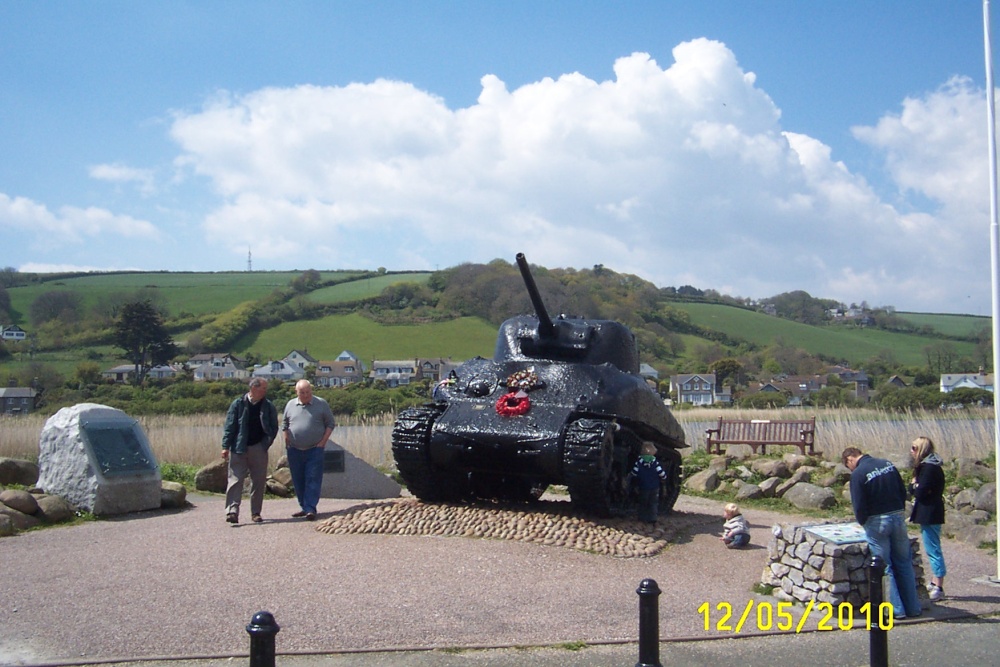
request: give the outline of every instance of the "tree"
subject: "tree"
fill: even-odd
[[[717,384],[722,386],[727,379],[732,380],[731,384],[738,386],[742,385],[746,383],[745,370],[743,366],[738,360],[731,357],[727,357],[714,362],[709,365],[709,371],[716,374]]]
[[[162,316],[149,300],[145,300],[126,304],[121,308],[119,316],[114,328],[114,344],[123,350],[127,359],[135,365],[134,384],[141,384],[151,367],[168,362],[177,354],[177,347],[165,329]]]
[[[102,379],[100,366],[96,362],[90,361],[85,361],[78,364],[74,372],[74,377],[80,385],[98,384]]]
[[[9,323],[10,302],[10,298],[9,294],[4,286],[0,284],[0,323]]]
[[[32,303],[29,308],[29,316],[32,324],[37,326],[53,320],[58,320],[63,324],[78,322],[80,316],[82,299],[80,293],[67,290],[52,290],[40,294]]]
[[[955,346],[947,342],[936,342],[922,348],[927,360],[927,365],[929,369],[937,375],[954,372],[952,371],[958,356]]]

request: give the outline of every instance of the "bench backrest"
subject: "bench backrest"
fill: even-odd
[[[720,418],[718,426],[719,433],[717,437],[720,440],[739,440],[745,442],[779,441],[784,442],[799,442],[802,438],[804,433],[813,433],[815,429],[815,419],[803,420],[728,420]]]

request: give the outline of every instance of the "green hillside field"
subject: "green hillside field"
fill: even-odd
[[[82,295],[84,307],[89,309],[112,294],[129,292],[148,287],[156,288],[165,299],[169,312],[174,315],[184,312],[196,315],[224,312],[243,302],[260,299],[276,289],[288,286],[301,272],[194,272],[190,273],[158,272],[97,274],[51,281],[7,289],[11,302],[13,323],[27,328],[29,307],[41,293],[56,290],[76,291]],[[362,272],[329,272],[320,272],[322,280],[346,280]]]
[[[992,325],[991,318],[982,316],[943,314],[932,314],[901,312],[896,312],[898,317],[919,327],[928,326],[943,335],[961,337],[975,336],[983,330],[989,331]]]
[[[394,284],[410,282],[422,284],[427,282],[432,273],[407,273],[405,274],[390,274],[375,276],[322,288],[313,291],[308,294],[308,299],[314,303],[325,304],[332,304],[350,302],[377,296],[387,287]]]
[[[417,357],[449,357],[458,362],[475,356],[492,357],[496,336],[496,328],[479,318],[465,317],[449,321],[414,325],[387,326],[378,324],[360,315],[349,314],[330,316],[316,320],[285,323],[237,341],[233,351],[238,354],[253,352],[263,359],[281,359],[294,349],[304,351],[318,360],[331,360],[347,348],[368,365],[372,359],[409,359]]]
[[[940,339],[868,329],[811,326],[727,305],[679,302],[670,305],[687,313],[694,324],[763,346],[772,345],[779,339],[788,344],[827,358],[842,360],[857,367],[883,350],[891,350],[896,359],[903,364],[922,365],[926,363],[924,347],[941,343]],[[960,355],[973,356],[974,347],[972,343],[950,342]]]

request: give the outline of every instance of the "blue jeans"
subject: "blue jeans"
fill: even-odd
[[[659,486],[649,489],[639,489],[638,512],[638,519],[643,522],[647,522],[651,523],[657,521],[658,509]]]
[[[921,525],[921,531],[924,548],[928,558],[932,574],[936,577],[943,578],[946,574],[946,568],[940,541],[941,525]]]
[[[741,548],[749,544],[750,540],[750,535],[747,533],[740,533],[728,539],[723,541],[727,548]]]
[[[302,511],[315,514],[317,510],[317,504],[320,497],[323,475],[324,448],[318,447],[303,450],[292,447],[286,447],[289,468],[296,496]]]
[[[880,556],[886,563],[886,576],[889,577],[890,599],[896,617],[907,616],[919,616],[921,612],[921,605],[917,594],[915,576],[912,564],[912,555],[903,512],[870,516],[864,525],[867,540],[872,556]]]

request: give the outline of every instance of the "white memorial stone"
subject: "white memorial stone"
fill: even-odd
[[[402,488],[398,483],[364,461],[356,457],[339,445],[331,441],[326,445],[325,452],[323,480],[320,496],[324,498],[355,499],[370,499],[393,498],[400,496]]]
[[[39,445],[39,486],[48,493],[61,496],[77,507],[99,515],[112,515],[158,508],[161,504],[161,478],[158,464],[144,433],[136,420],[120,410],[97,404],[85,403],[61,409],[46,421],[41,433]]]

